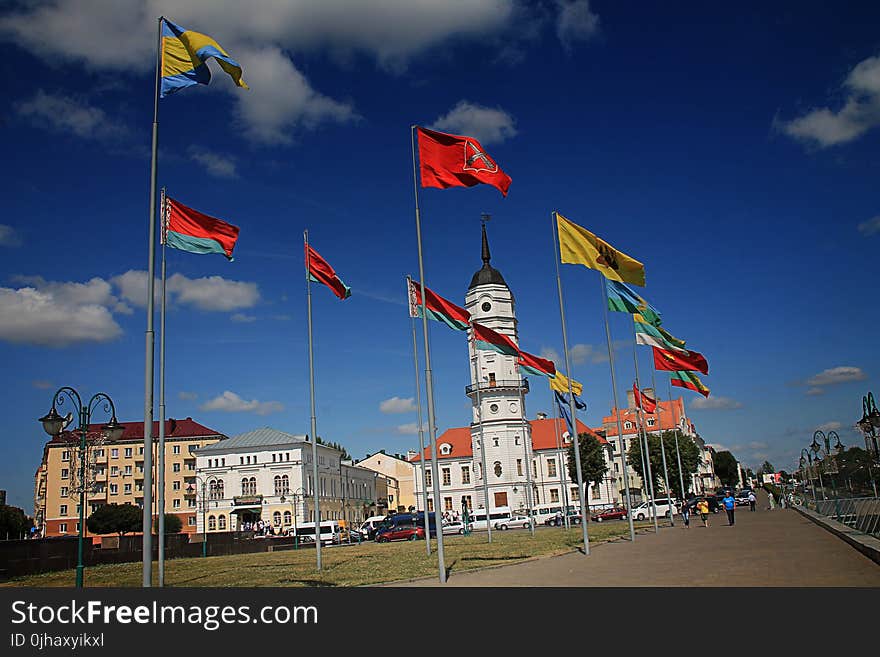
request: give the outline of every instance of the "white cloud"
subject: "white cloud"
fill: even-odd
[[[553,361],[558,366],[563,366],[559,352],[556,349],[548,347],[542,347],[539,353],[540,357]]]
[[[17,103],[15,107],[18,114],[26,118],[35,124],[64,133],[70,133],[83,139],[109,140],[121,137],[129,133],[124,125],[115,121],[99,108],[88,105],[85,101],[65,96],[48,94],[40,89],[33,98]]]
[[[237,394],[227,390],[220,395],[202,404],[199,408],[204,411],[243,412],[252,412],[258,415],[267,415],[273,413],[282,411],[285,407],[278,401],[261,402],[255,399],[248,401],[243,399]]]
[[[214,276],[192,279],[177,273],[166,279],[167,303],[192,306],[204,311],[232,311],[253,307],[261,299],[257,283],[229,280],[219,276]],[[147,271],[130,270],[123,274],[115,277],[110,280],[119,290],[121,296],[133,305],[142,308],[146,306],[147,288]],[[158,305],[160,292],[159,281],[155,282],[155,302]]]
[[[231,179],[238,177],[235,158],[231,156],[218,154],[202,147],[191,145],[187,151],[189,155],[190,159],[202,165],[209,174],[219,178]]]
[[[591,11],[589,0],[555,0],[559,10],[557,17],[556,26],[557,35],[566,50],[570,51],[573,47],[575,42],[590,40],[598,34],[600,21],[599,16]]]
[[[857,64],[844,81],[843,86],[846,91],[846,99],[841,109],[835,110],[826,107],[813,109],[801,117],[779,124],[784,133],[796,139],[824,148],[848,142],[856,139],[872,128],[880,124],[880,55],[866,59]]]
[[[820,430],[824,432],[841,429],[842,425],[840,422],[835,421],[831,421],[823,424],[817,427],[817,430]]]
[[[704,398],[702,397],[694,399],[690,404],[691,408],[705,410],[729,410],[742,408],[742,403],[730,398],[719,396]]]
[[[418,435],[418,424],[419,423],[415,422],[398,425],[396,428],[396,433],[403,435]],[[427,422],[422,426],[423,432],[427,433],[428,427]]]
[[[815,396],[824,394],[824,389],[816,387],[813,387],[808,389],[805,394],[811,396]]]
[[[178,399],[185,401],[190,401],[194,400],[198,398],[198,393],[186,391],[182,391],[178,393]]]
[[[0,224],[0,246],[17,247],[22,244],[21,238],[17,231],[11,226]]]
[[[808,379],[806,383],[811,386],[822,386],[833,385],[847,382],[864,380],[868,377],[860,368],[851,366],[840,366],[824,370]]]
[[[43,380],[32,380],[32,386],[37,389],[45,390],[53,387],[53,383],[51,381]]]
[[[517,134],[513,117],[507,112],[500,108],[492,108],[461,100],[446,114],[435,120],[431,127],[436,130],[474,137],[484,145],[503,142]]]
[[[0,287],[0,339],[11,343],[59,347],[81,342],[107,342],[122,335],[122,330],[113,317],[111,308],[116,306],[116,301],[109,293],[109,285],[101,279],[93,279],[87,283],[62,283],[48,282],[36,278],[31,280],[31,285],[17,289]]]
[[[866,236],[870,236],[875,234],[880,233],[880,214],[859,224],[858,227],[859,232]],[[2,235],[0,235],[0,243],[2,243]]]
[[[236,313],[230,316],[230,320],[235,322],[242,323],[250,323],[256,321],[257,318],[255,316],[249,315],[242,313]]]
[[[388,414],[395,414],[413,412],[418,410],[413,397],[407,398],[400,398],[396,396],[382,401],[379,406],[379,410],[383,413]]]
[[[607,346],[596,346],[584,343],[578,343],[573,345],[569,349],[569,356],[573,365],[578,365],[586,363],[593,364],[608,363]],[[564,368],[565,364],[564,360],[556,349],[548,347],[542,347],[539,355],[544,358],[551,360],[560,368]],[[613,349],[617,351],[631,343],[625,341],[613,341]]]

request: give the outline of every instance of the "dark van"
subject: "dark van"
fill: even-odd
[[[377,538],[384,530],[394,529],[400,526],[417,526],[424,527],[424,512],[418,512],[416,513],[398,513],[387,516],[377,528],[376,533]],[[428,520],[431,537],[436,537],[436,517],[434,512],[430,512]]]

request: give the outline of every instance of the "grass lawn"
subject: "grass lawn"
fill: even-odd
[[[167,560],[165,566],[165,586],[212,587],[260,586],[359,586],[413,578],[437,576],[438,570],[434,540],[430,558],[426,553],[424,541],[385,543],[372,543],[322,549],[323,570],[317,573],[314,548],[278,552]],[[446,567],[451,572],[516,562],[542,555],[546,556],[568,552],[581,545],[582,531],[578,528],[539,528],[533,538],[526,530],[492,531],[492,544],[487,542],[486,532],[477,532],[469,536],[444,536],[444,554]],[[112,586],[139,587],[142,582],[142,563],[138,562],[86,567],[84,580],[87,587],[105,587]],[[11,579],[0,586],[69,587],[75,583],[74,569]],[[628,525],[625,521],[589,524],[590,545],[628,535]],[[636,527],[649,527],[651,523],[636,523]]]

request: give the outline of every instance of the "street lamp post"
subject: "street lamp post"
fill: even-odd
[[[880,451],[878,451],[877,433],[880,428],[880,411],[877,407],[872,393],[868,392],[867,396],[863,397],[863,417],[857,424],[863,433],[865,441],[866,451],[868,458],[868,470],[871,481],[874,497],[878,497],[876,482],[873,475],[873,467],[874,461],[880,458]]]
[[[802,468],[807,464],[807,472],[810,482],[811,491],[814,503],[816,502],[815,487],[813,481],[813,460],[812,453],[804,447],[801,452],[800,460],[800,464]]]
[[[306,517],[305,509],[306,495],[306,491],[301,487],[294,490],[290,495],[292,499],[290,500],[291,508],[293,515],[294,545],[294,549],[298,549],[299,538],[297,528],[297,511],[296,507],[301,492],[304,506],[304,520]],[[283,504],[285,501],[285,497],[283,494],[280,499]],[[316,530],[316,538],[319,536],[317,528]]]
[[[822,459],[824,467],[831,477],[833,493],[834,497],[837,498],[836,484],[834,475],[837,469],[835,460],[835,456],[831,452],[831,438],[833,437],[836,441],[834,447],[836,454],[839,454],[844,447],[835,431],[829,431],[827,435],[821,430],[814,431],[813,441],[809,447],[817,456],[822,449],[822,445],[819,441],[820,438],[824,444],[824,450],[825,458]],[[824,496],[824,488],[823,486],[823,498]]]
[[[222,479],[213,475],[203,478],[195,474],[194,477],[201,486],[202,496],[202,508],[203,530],[202,553],[202,557],[207,557],[207,549],[208,529],[206,521],[206,515],[208,504],[208,498],[206,494],[206,488],[212,483],[216,484],[218,481],[222,483]],[[231,524],[231,515],[230,517],[230,526]]]
[[[87,437],[92,413],[99,404],[103,403],[104,412],[112,414],[110,421],[101,427],[100,435],[112,443],[116,441],[123,435],[125,428],[116,420],[115,405],[107,393],[99,392],[92,396],[88,403],[84,405],[80,396],[74,388],[65,386],[59,389],[54,395],[50,412],[39,420],[47,434],[53,437],[58,437],[73,419],[72,413],[68,413],[67,417],[60,417],[55,406],[62,406],[65,402],[65,397],[73,404],[77,414],[78,426],[76,430],[80,436],[78,456],[79,462],[79,517],[78,540],[78,561],[76,569],[76,588],[83,588],[83,549],[85,518],[86,485]]]

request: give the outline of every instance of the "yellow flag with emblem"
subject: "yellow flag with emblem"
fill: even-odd
[[[642,263],[619,251],[603,240],[584,228],[568,220],[557,212],[555,213],[560,251],[561,262],[568,264],[580,264],[600,272],[607,278],[615,281],[629,283],[640,286],[645,286],[645,271]]]
[[[569,393],[569,379],[557,368],[555,376],[556,377],[548,379],[551,390],[567,394]],[[583,392],[583,388],[582,384],[572,379],[571,382],[572,390],[576,396],[581,396]]]

